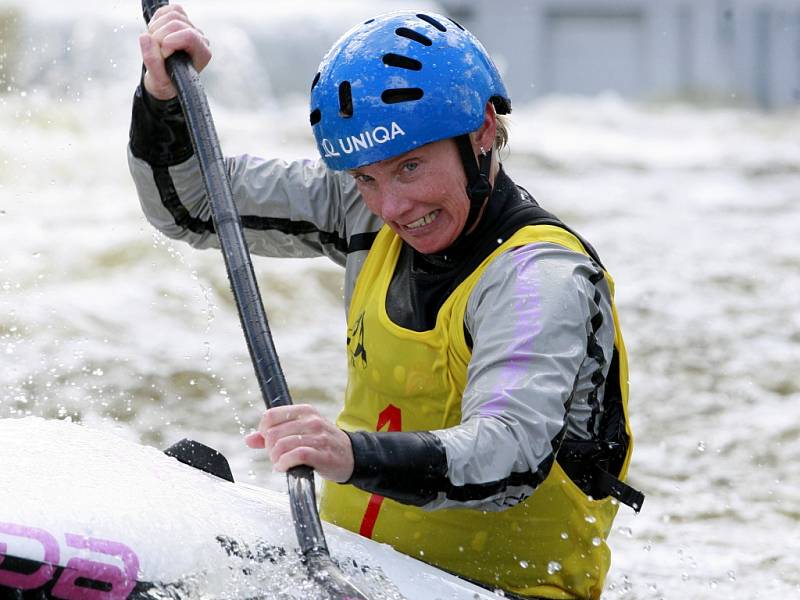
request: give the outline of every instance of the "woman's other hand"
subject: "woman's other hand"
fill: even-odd
[[[341,483],[348,480],[352,474],[354,466],[353,452],[349,436],[333,423],[321,415],[317,409],[310,405],[302,404],[272,408],[266,411],[261,419],[257,430],[245,437],[246,444],[252,448],[267,448],[275,471],[284,472],[295,466],[302,465],[310,466],[323,478]]]

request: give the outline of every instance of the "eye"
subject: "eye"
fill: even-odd
[[[407,172],[411,172],[415,171],[418,167],[420,163],[416,160],[411,160],[402,164],[401,169]]]
[[[351,176],[355,179],[357,183],[369,183],[375,180],[370,176],[362,173],[351,173]]]

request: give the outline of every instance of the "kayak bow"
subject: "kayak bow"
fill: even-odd
[[[191,599],[202,598],[319,599],[327,593],[309,574],[293,531],[286,494],[226,480],[181,463],[154,448],[136,444],[112,434],[67,422],[28,417],[21,419],[0,419],[4,485],[0,487],[0,598]],[[408,599],[499,600],[497,595],[359,535],[326,523],[325,531],[340,570],[365,592],[388,600]]]

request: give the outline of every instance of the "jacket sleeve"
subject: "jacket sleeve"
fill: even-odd
[[[279,257],[309,257],[325,255],[341,265],[346,264],[347,254],[359,245],[359,236],[377,231],[380,224],[364,207],[352,178],[346,174],[329,171],[321,161],[303,160],[288,162],[276,159],[267,160],[247,155],[225,158],[225,165],[250,249],[255,254]],[[170,238],[182,240],[198,248],[218,247],[209,204],[178,100],[160,101],[150,97],[140,84],[134,97],[128,157],[130,169],[145,216],[151,224]]]
[[[609,287],[601,269],[587,257],[552,244],[535,244],[504,253],[489,266],[469,297],[464,326],[474,342],[462,404],[462,421],[457,427],[423,433],[365,434],[351,435],[357,463],[352,483],[367,490],[428,509],[464,507],[493,511],[508,509],[528,497],[548,475],[564,435],[590,440],[602,412],[602,382],[607,375],[614,342],[614,326]]]

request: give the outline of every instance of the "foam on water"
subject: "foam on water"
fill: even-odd
[[[606,598],[632,599],[740,597],[751,598],[792,597],[800,592],[797,570],[800,489],[793,467],[800,458],[800,389],[796,366],[800,360],[800,256],[796,242],[800,225],[800,123],[797,112],[766,114],[736,109],[633,105],[607,96],[595,100],[559,98],[515,108],[507,166],[511,176],[593,242],[616,280],[618,307],[631,357],[632,412],[637,444],[630,478],[649,495],[642,513],[635,517],[623,508],[610,540],[614,559]],[[70,18],[41,7],[39,14],[69,26],[70,51],[48,47],[75,85],[69,88],[32,74],[0,98],[0,358],[0,417],[31,415],[80,420],[162,448],[182,437],[193,437],[225,452],[238,478],[283,489],[283,477],[271,477],[266,459],[245,449],[239,435],[256,423],[262,406],[229,294],[222,261],[217,252],[198,252],[153,233],[141,215],[124,159],[131,96],[138,74],[135,41],[139,18],[136,8],[103,2],[104,10],[81,13],[93,26],[79,36]],[[329,416],[335,414],[345,383],[341,272],[326,261],[256,260],[256,268],[278,348],[295,400],[318,402]],[[223,93],[211,99],[225,151],[294,157],[315,156],[304,99],[277,93],[286,74],[265,72],[255,107]],[[211,21],[206,28],[217,49],[248,47],[256,63],[266,42],[253,33],[261,26]],[[117,67],[95,68],[92,82],[81,76],[81,65],[97,62],[71,57],[83,35],[103,42]],[[249,5],[282,48],[280,20],[298,17]],[[333,38],[348,26],[341,15],[329,26],[317,18],[312,28]],[[242,76],[217,56],[208,78]],[[204,16],[215,14],[210,2],[200,9]],[[42,53],[22,45],[22,53]],[[36,39],[37,25],[26,30]]]

